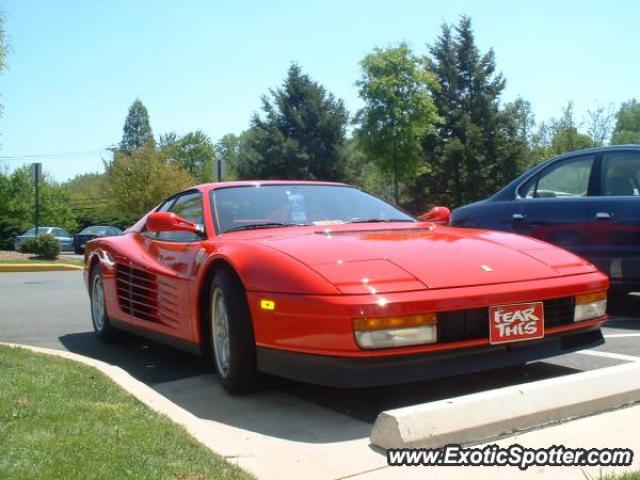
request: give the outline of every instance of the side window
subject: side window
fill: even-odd
[[[608,196],[640,196],[640,153],[636,152],[616,152],[605,154],[602,161],[602,172],[601,195]]]
[[[533,179],[529,180],[522,188],[521,195],[526,198],[561,198],[582,197],[587,196],[589,187],[589,181],[594,160],[593,154],[587,156],[575,157],[558,162],[545,169]]]
[[[202,196],[200,192],[193,192],[180,195],[168,210],[185,219],[198,224],[204,224],[203,219]],[[198,234],[190,232],[177,231],[175,232],[160,232],[157,237],[160,240],[164,240],[186,242],[190,242],[202,239]]]
[[[52,234],[57,237],[70,237],[70,235],[66,230],[59,228],[55,228],[52,230]]]

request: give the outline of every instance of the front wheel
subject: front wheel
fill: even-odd
[[[255,340],[254,336],[251,315],[247,304],[245,291],[239,280],[230,272],[226,270],[219,270],[214,275],[210,291],[209,326],[211,351],[217,372],[223,386],[229,393],[245,393],[255,389],[257,378]]]
[[[103,280],[101,275],[99,266],[93,267],[91,278],[91,289],[90,293],[92,321],[95,333],[102,341],[109,342],[115,339],[116,333],[110,324],[106,309],[106,303]]]

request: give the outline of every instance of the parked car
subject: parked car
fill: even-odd
[[[61,251],[73,251],[73,239],[70,233],[64,229],[56,227],[38,227],[38,235],[46,234],[50,234],[56,237],[60,243]],[[34,238],[36,235],[36,229],[33,227],[17,237],[14,242],[14,248],[17,252],[21,243],[28,238]]]
[[[203,184],[169,198],[120,236],[99,238],[86,244],[85,277],[89,293],[94,331],[101,339],[112,340],[117,329],[138,333],[211,358],[223,385],[230,393],[251,390],[258,371],[316,384],[353,387],[400,383],[512,365],[602,344],[601,326],[605,320],[607,277],[586,261],[562,249],[518,235],[456,228],[417,220],[385,202],[354,187],[337,183],[277,181]]]
[[[73,238],[73,249],[76,254],[83,254],[84,252],[85,246],[88,241],[97,238],[120,235],[124,232],[119,227],[111,226],[91,226],[84,229]]]
[[[451,223],[455,226],[501,230],[527,235],[558,245],[585,258],[610,275],[613,290],[620,293],[640,290],[640,144],[589,149],[570,153],[550,159],[531,169],[488,199],[453,210]]]

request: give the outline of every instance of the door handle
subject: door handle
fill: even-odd
[[[512,216],[512,220],[515,221],[521,221],[525,219],[525,217],[523,214],[519,213],[513,213]]]
[[[607,212],[597,212],[595,215],[595,220],[608,220],[611,218],[611,214]]]

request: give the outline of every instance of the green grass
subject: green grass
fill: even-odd
[[[173,423],[169,419],[150,410],[94,369],[68,360],[29,352],[23,349],[0,346],[0,478],[5,479],[175,479],[179,480],[212,479],[250,479],[250,475],[201,446],[181,427]]]
[[[39,264],[62,263],[83,266],[83,259],[72,258],[64,257],[58,257],[54,260],[50,260],[38,257],[30,257],[26,259],[21,259],[7,260],[1,259],[0,264]]]
[[[586,476],[588,480],[640,480],[640,471],[635,472],[617,473],[612,473],[602,474],[596,477],[592,477]]]

